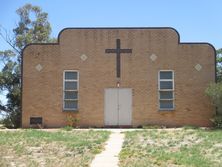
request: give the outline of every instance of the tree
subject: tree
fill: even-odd
[[[218,82],[222,82],[222,48],[220,49],[218,49],[217,52],[217,80]]]
[[[218,128],[222,128],[222,82],[217,82],[219,83],[211,83],[208,87],[205,92],[207,96],[209,96],[210,99],[212,103],[216,108],[216,115],[210,120],[212,121],[214,126]]]
[[[210,120],[213,122],[214,126],[218,128],[222,128],[222,48],[220,49],[218,49],[216,53],[217,54],[216,61],[216,71],[217,83],[211,83],[208,87],[205,92],[207,96],[209,96],[210,99],[212,103],[216,108],[216,113],[215,117]]]
[[[11,47],[11,49],[3,51],[0,51],[0,56],[2,64],[3,62],[3,67],[0,73],[0,92],[6,92],[7,104],[4,105],[1,101],[0,104],[0,112],[6,112],[6,117],[3,122],[8,127],[12,128],[16,128],[20,126],[21,118],[21,58],[22,50],[27,44],[32,43],[36,43],[51,42],[56,40],[50,38],[51,28],[50,24],[48,21],[48,13],[43,12],[41,8],[37,6],[32,6],[31,4],[27,4],[17,10],[16,11],[20,19],[17,25],[18,26],[13,29],[13,33],[12,37],[3,27],[0,27],[0,35]]]
[[[209,96],[213,105],[216,107],[217,107],[217,113],[218,115],[222,115],[222,82],[218,82],[220,83],[211,83],[208,87],[205,92],[207,96]]]

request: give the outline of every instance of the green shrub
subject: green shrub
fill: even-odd
[[[66,118],[67,120],[67,126],[73,127],[77,127],[77,125],[79,121],[79,118],[78,120],[77,115],[75,115],[69,114],[69,116],[68,114]]]
[[[208,88],[207,88],[205,92],[207,96],[209,96],[211,100],[213,105],[216,107],[217,107],[217,115],[222,115],[222,82],[218,82],[220,83],[211,83]]]
[[[210,120],[213,122],[214,127],[219,128],[221,129],[222,127],[222,116],[216,116]]]
[[[15,128],[15,127],[12,120],[11,121],[10,117],[6,117],[2,120],[2,124],[6,127],[11,129],[14,128]]]

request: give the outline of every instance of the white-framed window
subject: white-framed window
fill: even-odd
[[[158,83],[159,105],[159,109],[162,110],[174,110],[175,106],[174,108],[174,71],[172,70],[160,70],[158,76]]]
[[[71,110],[73,111],[78,110],[78,97],[79,79],[79,72],[75,70],[65,70],[63,74],[63,110]]]

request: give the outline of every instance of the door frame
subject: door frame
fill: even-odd
[[[108,127],[113,128],[117,127],[126,128],[132,127],[132,124],[133,120],[132,122],[133,116],[132,118],[133,114],[133,89],[131,88],[123,88],[112,87],[108,88],[104,88],[104,101],[103,99],[104,107],[104,127]],[[130,115],[131,113],[130,119],[131,117],[130,121],[130,125],[118,125],[120,124],[119,121],[120,123],[119,118],[119,110],[117,111],[118,113],[118,118],[117,123],[118,121],[117,125],[106,125],[106,100],[105,102],[106,98],[106,90],[108,89],[114,89],[118,90],[123,89],[130,89],[131,91],[131,110]],[[118,98],[117,100],[119,101]],[[119,91],[118,92],[119,94]],[[119,96],[118,97],[119,99]]]

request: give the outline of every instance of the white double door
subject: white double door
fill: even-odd
[[[105,89],[105,125],[108,126],[130,126],[132,121],[132,89],[128,88],[109,88]]]

